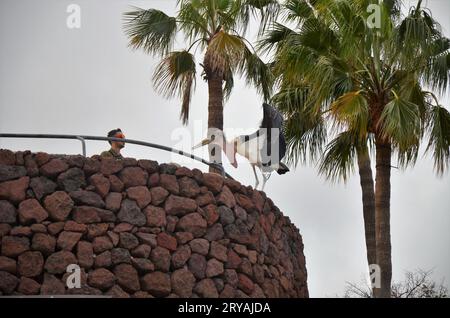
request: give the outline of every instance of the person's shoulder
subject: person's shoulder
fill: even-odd
[[[104,151],[99,155],[102,157],[112,157],[112,155],[110,151]]]

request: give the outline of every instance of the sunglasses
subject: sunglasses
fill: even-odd
[[[123,133],[119,133],[117,134],[113,137],[118,138],[125,139],[125,135]]]

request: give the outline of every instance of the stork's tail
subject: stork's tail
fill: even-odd
[[[279,169],[278,167],[277,173],[280,175],[284,174],[290,171],[289,169],[284,163],[280,162],[279,165]]]

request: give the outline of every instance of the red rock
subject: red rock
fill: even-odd
[[[227,284],[235,288],[237,288],[238,283],[239,279],[236,270],[232,269],[226,269],[224,275],[224,279]]]
[[[189,246],[185,245],[178,247],[178,249],[172,254],[171,263],[172,261],[172,266],[177,269],[183,267],[189,259],[191,255],[191,250]]]
[[[0,163],[0,182],[2,182],[16,179],[24,176],[27,174],[27,170],[23,167],[22,166],[6,165]]]
[[[12,274],[15,274],[17,269],[17,265],[15,260],[11,258],[9,258],[5,256],[0,256],[0,271],[4,271],[8,272]]]
[[[190,272],[192,272],[194,276],[198,279],[202,279],[205,277],[206,265],[207,264],[206,259],[204,256],[196,253],[193,253],[190,258],[188,262],[188,267]]]
[[[184,231],[191,232],[194,236],[195,237],[199,237],[205,234],[206,230],[207,224],[206,220],[198,213],[191,213],[182,217],[179,221],[177,225],[177,229]]]
[[[208,226],[210,226],[216,222],[219,218],[219,214],[215,205],[211,204],[210,204],[204,207],[205,215],[205,216]]]
[[[40,167],[40,171],[41,175],[52,178],[67,170],[69,167],[65,161],[56,158],[49,161],[49,162],[45,164]]]
[[[112,298],[130,298],[130,295],[126,292],[118,285],[115,285],[109,289],[105,294],[105,295],[112,296]]]
[[[40,289],[40,294],[45,295],[64,295],[65,293],[65,285],[58,279],[53,275],[50,275],[46,273],[44,273],[44,280],[42,285]]]
[[[87,269],[93,266],[94,262],[94,255],[92,243],[84,241],[79,241],[77,245],[77,254],[78,264],[82,267]]]
[[[148,172],[150,174],[151,174],[158,171],[159,166],[157,161],[141,159],[142,160],[138,160],[138,166],[142,168]]]
[[[54,223],[50,223],[47,228],[49,233],[50,234],[54,236],[55,236],[59,233],[64,229],[65,223],[63,222],[56,222]]]
[[[107,250],[111,250],[113,247],[113,245],[111,241],[108,237],[109,236],[102,236],[98,237],[95,237],[93,243],[93,249],[96,254],[102,253],[103,252]]]
[[[117,246],[119,242],[119,235],[116,233],[112,231],[107,231],[107,235],[110,239],[114,246]]]
[[[226,185],[224,185],[221,192],[220,193],[217,197],[217,200],[218,204],[223,204],[227,206],[229,208],[233,208],[236,204],[236,200],[233,194],[230,190]]]
[[[60,251],[52,254],[46,259],[44,267],[47,272],[51,274],[60,274],[66,272],[67,268],[68,265],[73,264],[77,264],[77,260],[75,256],[71,252],[67,251]]]
[[[145,244],[142,244],[138,246],[131,251],[131,255],[134,257],[141,258],[148,258],[150,254],[151,250],[151,248],[149,245]]]
[[[15,276],[9,273],[4,271],[0,271],[0,292],[4,293],[4,294],[8,295],[12,294],[15,289],[19,283],[19,279]]]
[[[90,184],[94,186],[97,193],[103,198],[109,193],[110,187],[110,181],[100,173],[98,173],[93,175],[89,178]]]
[[[31,179],[30,184],[30,186],[34,193],[36,198],[40,200],[45,196],[54,192],[55,192],[56,188],[57,188],[57,184],[49,179],[43,176],[38,176],[40,177],[35,177]]]
[[[74,232],[64,231],[59,234],[57,242],[57,245],[59,249],[70,251],[73,249],[80,239],[82,235],[82,233]]]
[[[74,232],[85,233],[87,229],[87,227],[85,224],[81,224],[70,220],[66,222],[64,228],[65,231]]]
[[[7,233],[9,233],[11,229],[11,225],[4,223],[0,223],[0,238],[4,237],[5,236],[9,234]]]
[[[176,231],[175,236],[177,239],[178,244],[182,245],[187,243],[193,239],[194,238],[192,233],[188,232],[177,232]]]
[[[28,251],[21,254],[18,258],[17,268],[19,275],[26,277],[34,277],[40,275],[43,269],[44,264],[44,260],[42,254],[37,251]]]
[[[195,284],[196,280],[192,273],[185,269],[180,269],[173,272],[171,276],[171,280],[172,290],[175,293],[180,297],[185,298],[191,297],[193,288]]]
[[[185,167],[180,167],[176,169],[175,174],[177,177],[181,177],[186,176],[192,178],[194,175],[192,171],[189,168]]]
[[[110,189],[112,192],[116,192],[120,193],[124,189],[124,185],[122,181],[116,176],[115,175],[111,175],[108,177],[110,184]]]
[[[128,249],[128,250],[132,250],[133,249],[139,245],[139,242],[137,238],[132,234],[127,232],[123,232],[118,236],[120,237],[119,244],[120,247]]]
[[[24,236],[29,237],[32,235],[32,231],[30,227],[26,226],[17,226],[13,228],[12,228],[10,232],[10,235],[13,236]]]
[[[150,273],[144,276],[141,281],[142,289],[149,292],[156,297],[164,297],[170,294],[171,290],[171,283],[170,276],[167,274],[158,271],[156,272]]]
[[[76,204],[90,206],[100,208],[104,208],[105,204],[101,197],[96,193],[91,191],[81,190],[76,190],[78,191],[73,191],[69,193],[70,196]]]
[[[91,158],[86,158],[85,162],[83,166],[83,169],[87,177],[88,176],[92,175],[100,171],[100,163],[98,160]]]
[[[96,268],[103,268],[110,267],[112,264],[112,255],[110,251],[106,251],[96,256],[94,262]]]
[[[154,234],[138,232],[136,235],[141,243],[149,245],[153,248],[157,246],[157,244],[156,235]]]
[[[167,197],[169,194],[169,192],[165,189],[163,187],[157,186],[159,187],[154,187],[150,189],[150,191],[152,199],[152,204],[156,206],[157,206],[164,202],[164,201]]]
[[[119,264],[121,265],[117,265],[114,269],[114,273],[117,279],[117,283],[126,291],[132,293],[140,290],[140,286],[138,274],[136,270],[131,265],[127,264]]]
[[[25,295],[37,295],[39,292],[41,285],[34,280],[30,278],[25,277],[21,277],[19,285],[17,289],[18,292]]]
[[[25,237],[8,236],[4,236],[2,239],[2,245],[1,243],[2,250],[2,254],[3,256],[12,257],[16,257],[24,252],[29,250],[29,239]]]
[[[151,251],[150,258],[153,263],[154,264],[156,269],[166,272],[168,272],[170,268],[171,258],[170,251],[165,248],[158,246]]]
[[[61,191],[57,191],[52,194],[47,196],[44,201],[44,206],[49,214],[51,219],[55,221],[65,221],[70,213],[74,205],[74,203],[70,197],[66,192]]]
[[[214,241],[210,243],[212,244],[211,245],[209,253],[210,256],[215,258],[223,262],[226,262],[227,260],[227,249],[225,246]]]
[[[167,223],[165,210],[159,207],[156,207],[152,205],[149,205],[144,211],[147,221],[147,225],[153,227],[165,227]]]
[[[224,226],[234,223],[235,220],[234,213],[231,209],[224,205],[218,207],[217,211],[219,214],[220,219],[220,223]]]
[[[180,191],[180,195],[183,196],[187,197],[194,198],[200,193],[200,188],[196,181],[194,179],[187,177],[183,177],[178,180]]]
[[[201,238],[196,238],[189,242],[189,245],[193,253],[197,253],[206,256],[208,253],[210,245],[208,240]]]
[[[152,199],[151,194],[147,187],[145,186],[138,186],[134,187],[131,187],[127,189],[127,195],[129,199],[135,200],[138,205],[141,209],[146,207],[150,203]]]
[[[222,239],[224,237],[224,233],[223,229],[222,224],[218,223],[216,223],[209,227],[205,235],[204,234],[204,238],[210,241],[214,241]]]
[[[207,191],[207,192],[196,197],[196,199],[195,199],[198,205],[199,206],[203,207],[210,204],[216,205],[216,201],[214,196],[211,191]]]
[[[197,283],[195,287],[194,288],[194,292],[198,294],[200,296],[206,298],[218,298],[219,295],[213,280],[209,278],[206,278]]]
[[[179,194],[179,185],[176,176],[167,174],[160,174],[160,179],[159,183],[160,185],[171,193],[177,195]]]
[[[116,225],[113,230],[115,233],[128,232],[133,231],[131,230],[135,227],[131,224],[127,223],[121,223],[117,225]]]
[[[143,186],[147,185],[148,174],[146,171],[139,167],[126,167],[119,173],[119,177],[123,183],[126,189],[127,188],[137,186]]]
[[[233,269],[237,269],[241,263],[242,261],[242,259],[231,249],[229,249],[227,255],[227,256],[226,268]]]
[[[107,223],[97,223],[95,224],[88,224],[87,227],[87,236],[89,240],[91,240],[96,237],[98,236],[102,236],[106,235],[109,228],[109,224]]]
[[[176,238],[164,232],[162,232],[157,235],[157,245],[165,248],[171,251],[175,251],[177,248],[177,242]]]
[[[27,175],[17,180],[7,181],[0,183],[0,199],[5,199],[13,203],[18,203],[25,200],[26,195],[26,191],[29,185],[30,179]]]
[[[122,193],[112,192],[108,194],[105,201],[106,205],[106,209],[116,212],[120,209],[121,204],[122,200]]]
[[[115,265],[123,263],[131,264],[131,256],[129,250],[122,248],[115,248],[111,250],[111,255],[112,263]]]
[[[46,219],[47,219],[48,215],[47,211],[44,209],[36,199],[27,199],[29,200],[22,201],[19,205],[18,213],[20,222],[24,224],[28,224],[33,222],[40,223]]]
[[[30,225],[32,226],[30,227],[33,233],[47,233],[47,229],[45,225],[41,224],[32,224],[34,225]]]
[[[148,187],[155,187],[159,185],[160,179],[159,173],[155,172],[156,173],[152,173],[149,177],[148,183]]]
[[[59,175],[57,179],[58,186],[65,191],[69,192],[77,190],[86,186],[86,182],[84,172],[80,168],[74,167],[75,168],[71,168],[64,172]]]
[[[235,193],[234,195],[237,203],[249,213],[253,211],[257,211],[257,210],[253,202],[250,198],[243,194],[239,193]]]
[[[219,298],[234,298],[236,297],[234,288],[230,285],[229,284],[225,284],[225,285],[219,296]]]
[[[112,287],[114,284],[116,280],[116,278],[113,273],[112,274],[109,270],[102,268],[93,271],[88,274],[88,284],[93,287],[101,290],[105,290]]]
[[[214,194],[218,193],[222,190],[223,184],[223,178],[221,175],[214,173],[204,173],[203,176],[203,184],[209,188]]]
[[[183,197],[172,195],[171,195],[166,199],[165,204],[165,211],[170,215],[177,215],[179,216],[184,215],[187,213],[195,211],[197,208],[197,204],[195,200]]]
[[[223,263],[214,258],[213,258],[209,260],[208,259],[206,270],[206,276],[210,278],[210,277],[214,277],[219,275],[223,273],[224,272],[224,268]]]
[[[34,250],[38,251],[45,255],[49,255],[55,251],[56,242],[55,238],[50,235],[43,233],[37,233],[33,236],[31,248]]]
[[[127,199],[126,199],[122,201],[121,208],[118,214],[117,213],[117,218],[122,222],[124,222],[138,226],[143,226],[145,225],[147,221],[146,217],[142,212],[140,208],[137,205],[135,201]],[[129,167],[132,168],[134,167]]]
[[[5,165],[15,165],[16,161],[16,158],[15,153],[10,150],[6,149],[0,149],[0,164]]]
[[[244,274],[238,274],[238,288],[239,288],[248,295],[249,295],[253,292],[254,288],[254,284],[250,279],[249,277]]]
[[[0,223],[7,223],[12,224],[16,223],[17,212],[16,211],[15,207],[9,202],[5,200],[0,200]]]
[[[98,213],[99,209],[95,208],[96,207],[84,206],[80,206],[78,207],[74,207],[72,214],[73,216],[74,221],[85,224],[96,223],[102,222],[101,221],[101,219]]]
[[[50,155],[48,153],[42,152],[37,152],[34,157],[35,160],[39,167],[49,162],[50,160]]]
[[[103,175],[108,175],[106,176],[112,175],[119,172],[122,168],[123,166],[121,161],[119,160],[108,158],[102,158],[101,163],[100,170]]]

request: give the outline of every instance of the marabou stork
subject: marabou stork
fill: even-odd
[[[255,178],[255,189],[259,186],[259,180],[255,168],[256,166],[260,169],[263,179],[262,191],[266,182],[274,171],[281,175],[289,171],[289,168],[280,160],[285,156],[286,150],[286,144],[284,135],[282,130],[283,118],[279,111],[268,104],[263,103],[263,119],[259,129],[255,132],[249,135],[243,135],[236,137],[230,141],[227,141],[222,132],[219,134],[213,134],[191,149],[195,149],[210,144],[220,146],[233,166],[237,169],[236,153],[240,154],[248,160],[252,166]]]

